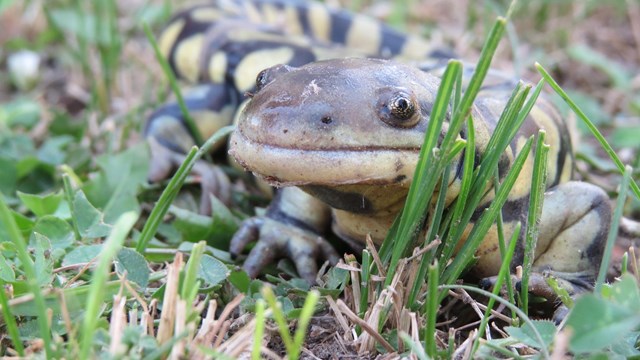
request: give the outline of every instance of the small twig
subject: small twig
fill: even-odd
[[[340,298],[337,302],[338,307],[342,313],[348,317],[351,321],[355,323],[359,326],[371,336],[379,343],[389,352],[394,352],[395,350],[376,330],[371,327],[368,323],[361,319],[354,313],[349,308]]]
[[[407,262],[410,262],[417,258],[422,256],[425,253],[431,250],[435,247],[439,245],[440,245],[441,241],[440,239],[436,239],[424,247],[420,249],[411,256],[407,258]]]
[[[228,318],[231,313],[240,303],[244,297],[244,294],[240,293],[232,301],[225,306],[220,316],[216,322],[212,331],[215,334],[217,334],[217,338],[223,337],[224,333],[222,327],[224,321]]]
[[[367,251],[368,249],[370,253],[373,258],[379,273],[380,277],[385,278],[386,276],[386,272],[375,245],[372,240],[370,234],[367,234],[366,239],[366,245]]]
[[[331,296],[327,295],[325,298],[336,317],[337,322],[338,322],[344,331],[344,336],[346,340],[351,341],[355,340],[355,336],[352,332],[347,322],[342,313],[339,309],[336,303]]]
[[[63,287],[63,289],[75,283],[77,279],[84,275],[84,274],[91,266],[96,265],[96,264],[98,257],[96,257],[87,263],[85,263],[75,276],[68,281],[67,282]]]

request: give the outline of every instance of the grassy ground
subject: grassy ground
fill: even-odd
[[[161,1],[0,1],[0,169],[0,282],[6,290],[0,294],[3,315],[1,353],[11,355],[83,358],[95,353],[107,357],[155,358],[173,356],[236,358],[242,352],[269,357],[377,357],[393,358],[410,349],[416,358],[499,354],[508,358],[534,354],[560,357],[566,353],[637,355],[640,292],[630,276],[577,304],[574,317],[561,326],[520,317],[512,324],[515,307],[503,303],[491,317],[485,316],[485,302],[478,301],[474,288],[419,288],[413,301],[406,283],[420,271],[417,258],[399,261],[395,277],[388,276],[388,288],[379,287],[375,277],[354,270],[361,266],[349,257],[343,266],[329,271],[317,293],[308,294],[308,286],[301,279],[268,277],[263,281],[251,281],[234,266],[227,251],[229,239],[241,219],[265,201],[248,194],[242,178],[233,173],[237,208],[214,204],[214,218],[197,215],[197,197],[186,191],[177,195],[175,208],[162,201],[157,204],[169,212],[159,219],[156,234],[152,210],[166,184],[146,184],[148,152],[140,137],[145,116],[169,96],[165,79],[142,30],[142,22],[157,31],[175,6]],[[640,140],[640,5],[635,1],[536,1],[523,2],[514,12],[492,63],[497,67],[537,82],[541,75],[532,64],[541,63],[604,134],[623,163],[638,168]],[[498,14],[506,13],[507,1],[461,2],[438,1],[408,2],[408,11],[389,2],[341,2],[341,6],[377,16],[411,32],[427,36],[475,62]],[[578,177],[605,188],[615,201],[623,177],[581,120],[577,122],[583,138],[579,150]],[[633,256],[624,267],[622,253],[634,238],[619,238],[615,254],[618,268],[634,268]],[[625,215],[638,218],[640,204],[632,192],[624,204]],[[432,287],[444,282],[437,270],[422,269]],[[195,190],[198,180],[188,176],[186,190]],[[436,298],[447,290],[452,295],[443,303]],[[569,107],[557,96],[559,106],[569,114]],[[32,71],[27,64],[34,58],[40,63]],[[476,341],[488,325],[487,340]],[[290,274],[291,266],[283,262],[281,270]],[[637,170],[628,177],[637,180]]]

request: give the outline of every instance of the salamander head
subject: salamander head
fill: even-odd
[[[238,126],[231,140],[231,153],[243,166],[275,184],[293,185],[387,184],[409,181],[413,174],[435,96],[439,80],[414,68],[385,60],[351,58],[322,61],[296,68],[280,65],[265,70],[257,76],[257,90],[240,116]]]

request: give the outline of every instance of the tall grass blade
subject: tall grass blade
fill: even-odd
[[[234,126],[228,126],[222,128],[212,135],[203,146],[199,150],[195,147],[186,155],[185,159],[172,178],[158,200],[142,230],[135,250],[140,253],[144,252],[149,242],[155,234],[157,229],[173,200],[195,164],[204,154],[209,153],[211,147],[227,135],[233,130]]]
[[[426,316],[426,326],[424,332],[425,351],[430,358],[435,358],[437,354],[436,341],[436,321],[439,302],[438,290],[439,280],[439,267],[436,260],[432,265],[429,266],[428,277],[428,288],[427,299],[426,299],[424,312]]]
[[[498,296],[502,288],[504,278],[509,276],[512,258],[517,244],[521,229],[521,223],[518,222],[510,240],[508,247],[503,257],[502,263],[493,288],[492,294]],[[490,298],[487,305],[484,315],[478,328],[478,333],[476,338],[475,338],[472,350],[472,355],[476,351],[479,345],[479,340],[483,335],[488,323],[489,318],[495,302],[495,298]],[[526,311],[524,311],[525,315]]]
[[[625,166],[621,160],[607,141],[602,134],[593,123],[557,83],[545,69],[541,64],[537,63],[535,65],[538,71],[540,72],[544,79],[553,89],[569,106],[584,123],[601,145],[603,149],[609,156],[615,164],[621,174],[624,174],[625,170]],[[634,179],[630,179],[630,186],[638,200],[640,200],[640,188]]]
[[[534,161],[533,174],[529,199],[528,217],[526,226],[525,247],[523,262],[523,275],[521,281],[521,292],[522,308],[525,313],[528,313],[528,286],[530,274],[535,258],[535,251],[537,244],[539,232],[539,221],[542,211],[547,178],[547,172],[546,168],[549,149],[548,145],[544,143],[546,134],[544,130],[538,131],[538,138],[535,151],[536,152]]]
[[[2,280],[0,280],[0,305],[2,308],[2,316],[6,326],[7,331],[11,339],[13,347],[20,357],[25,357],[24,348],[20,336],[17,324],[16,319],[12,313],[8,302],[7,295],[5,291],[5,282]]]
[[[405,255],[428,206],[441,170],[434,165],[441,152],[436,147],[452,94],[454,85],[461,72],[461,63],[457,61],[451,61],[448,65],[443,76],[433,107],[425,137],[413,180],[411,184],[405,205],[400,216],[397,233],[393,231],[389,232],[380,250],[380,254],[383,259],[391,252],[391,259],[388,267],[389,271],[385,280],[385,286],[388,286],[393,278],[399,259]]]
[[[508,197],[510,191],[515,183],[531,149],[533,139],[532,137],[527,140],[514,162],[509,172],[491,204],[485,211],[473,228],[466,241],[449,267],[447,267],[443,275],[444,283],[452,283],[461,275],[465,268],[469,265],[475,251],[483,239],[490,226],[494,223],[498,213],[502,208]]]
[[[143,24],[143,28],[148,40],[152,46],[157,60],[161,66],[163,71],[169,82],[170,86],[176,97],[176,100],[179,106],[185,122],[190,132],[194,139],[196,145],[199,146],[204,142],[200,131],[192,117],[190,115],[186,105],[175,76],[170,68],[169,64],[162,54],[154,37],[148,25],[149,24]]]
[[[38,315],[37,320],[47,359],[55,356],[52,347],[50,326],[48,322],[47,310],[44,297],[37,281],[37,276],[34,263],[29,254],[26,243],[5,200],[4,196],[0,192],[0,224],[5,230],[14,245],[25,275],[25,281],[34,298]],[[1,292],[5,289],[0,289]]]
[[[91,281],[89,297],[82,325],[82,335],[79,359],[89,359],[91,354],[91,346],[94,340],[94,336],[97,325],[97,321],[101,306],[102,308],[105,289],[113,259],[122,246],[127,235],[131,230],[137,219],[137,214],[131,211],[122,214],[118,219],[114,225],[111,233],[103,245],[99,258],[98,264],[94,270]]]
[[[600,267],[595,287],[595,293],[600,294],[603,285],[606,279],[606,275],[608,270],[612,252],[616,241],[619,229],[619,225],[622,215],[627,195],[633,169],[627,165],[622,178],[611,224],[604,253]]]

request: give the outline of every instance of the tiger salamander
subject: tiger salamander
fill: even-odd
[[[246,103],[231,141],[231,153],[242,166],[280,188],[265,215],[247,219],[232,240],[231,252],[239,255],[250,242],[258,241],[243,265],[250,275],[256,277],[263,266],[281,256],[291,257],[303,279],[314,280],[318,259],[338,260],[339,256],[323,237],[330,228],[341,238],[358,246],[368,233],[379,245],[405,201],[439,82],[438,76],[450,55],[418,37],[410,37],[366,17],[312,3],[281,0],[227,0],[191,8],[174,16],[158,42],[177,76],[194,85],[185,100],[203,138],[231,122]],[[610,221],[610,206],[606,194],[594,185],[571,181],[573,162],[570,131],[553,106],[541,98],[503,157],[499,170],[505,174],[527,137],[545,128],[549,145],[547,186],[534,265],[535,272],[552,271],[579,290],[588,288],[597,271]],[[165,179],[195,141],[175,102],[154,112],[144,130],[152,151],[150,180]],[[471,111],[476,137],[477,158],[481,158],[515,82],[501,75],[485,84]],[[533,157],[531,153],[502,212],[506,239],[518,221],[526,223]],[[210,192],[225,201],[230,201],[229,181],[217,167],[201,162],[194,169],[202,176],[204,213],[208,210]],[[501,263],[495,225],[478,248],[475,270],[481,278],[495,275]],[[457,157],[449,178],[446,202],[453,203],[459,191],[463,158]],[[522,246],[518,246],[512,265],[520,265],[523,255]],[[417,66],[403,65],[397,61],[418,61]],[[386,58],[395,60],[367,60],[362,57]],[[485,208],[491,199],[489,195],[479,209]],[[245,93],[254,94],[247,104]]]
[[[258,78],[260,86],[242,113],[236,130],[232,135],[230,152],[241,165],[272,184],[284,188],[264,216],[247,220],[232,241],[232,251],[237,253],[249,242],[259,240],[244,264],[250,275],[256,276],[260,268],[283,254],[290,256],[303,276],[311,280],[316,270],[314,258],[322,256],[335,257],[326,247],[321,237],[329,225],[337,235],[351,243],[363,243],[368,233],[379,246],[406,199],[440,79],[413,67],[386,60],[349,58],[316,62],[297,68],[279,65],[263,71]],[[505,174],[528,137],[545,128],[550,149],[547,166],[548,175],[533,269],[537,274],[548,271],[570,284],[573,292],[579,292],[590,287],[598,270],[610,224],[611,211],[608,197],[600,188],[584,182],[570,181],[573,164],[570,134],[565,123],[551,104],[540,98],[504,155],[499,166],[501,174]],[[511,92],[488,88],[481,91],[472,108],[476,153],[481,158]],[[502,211],[505,238],[510,239],[517,221],[526,225],[534,155],[533,151],[529,156]],[[495,225],[476,251],[475,273],[481,278],[496,275],[502,262]],[[452,165],[447,192],[447,203],[451,203],[459,193],[464,158],[459,154]],[[517,246],[512,265],[522,265],[524,246]],[[543,288],[539,294],[553,297],[551,289]],[[479,208],[485,208],[493,196],[487,196]],[[465,138],[464,129],[459,136]]]

